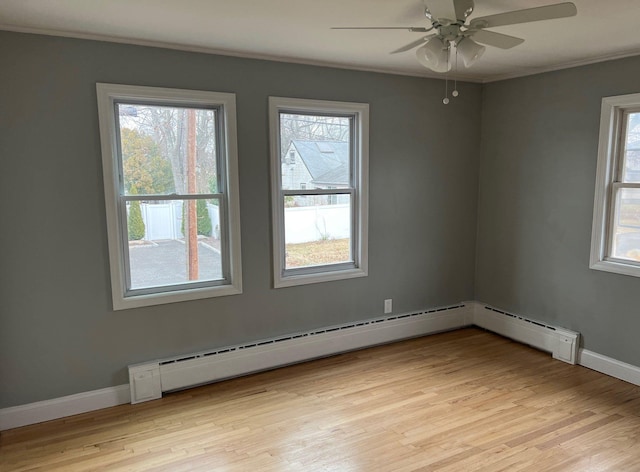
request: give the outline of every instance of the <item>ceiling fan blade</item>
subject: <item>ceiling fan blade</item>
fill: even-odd
[[[575,16],[577,12],[576,6],[571,2],[565,2],[551,5],[520,10],[476,18],[470,21],[470,27],[478,27],[487,28],[545,20]]]
[[[482,30],[477,30],[471,34],[472,39],[476,41],[476,42],[503,49],[509,49],[518,45],[524,42],[524,39],[490,31]]]
[[[448,19],[454,21],[456,20],[456,9],[454,5],[454,0],[424,0],[425,6],[433,19]]]
[[[406,45],[391,52],[390,53],[390,54],[394,54],[404,52],[414,48],[422,44],[432,37],[436,34],[432,34],[415,41],[412,42]]]
[[[330,29],[339,30],[407,30],[411,32],[427,32],[432,30],[434,28],[416,27],[333,27]]]
[[[454,5],[456,17],[457,20],[464,20],[473,12],[474,6],[474,0],[454,0]]]

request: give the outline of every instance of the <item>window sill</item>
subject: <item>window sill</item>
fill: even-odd
[[[238,284],[236,285],[226,285],[211,287],[188,289],[178,291],[139,295],[124,297],[118,296],[114,294],[113,301],[113,307],[114,311],[142,307],[172,303],[224,296],[242,294],[242,287]]]
[[[275,280],[274,284],[274,288],[283,288],[287,287],[332,281],[368,276],[367,270],[360,268],[351,269],[329,272],[283,276]]]
[[[616,261],[602,260],[598,260],[590,264],[591,269],[603,271],[636,277],[640,277],[640,266],[633,264]]]

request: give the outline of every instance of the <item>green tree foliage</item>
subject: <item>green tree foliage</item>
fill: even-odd
[[[181,194],[186,193],[187,187],[186,143],[187,121],[187,109],[162,106],[148,106],[138,105],[137,110],[137,115],[129,119],[136,124],[136,129],[146,136],[151,136],[160,149],[160,155],[170,164],[174,179],[175,192]],[[196,112],[196,150],[197,158],[196,173],[197,185],[198,189],[204,189],[211,178],[215,177],[217,145],[216,143],[217,111],[213,110],[199,109]]]
[[[133,187],[140,194],[163,194],[174,193],[175,187],[171,163],[161,156],[160,148],[151,137],[132,129],[122,128],[121,135],[123,166],[126,190],[131,194]]]
[[[212,232],[212,224],[207,206],[205,200],[197,200],[197,226],[198,234],[208,236],[210,236]]]
[[[127,224],[128,238],[130,241],[135,240],[140,240],[144,238],[146,228],[143,220],[139,201],[132,201],[130,205]],[[132,196],[138,193],[135,186],[131,191]]]
[[[207,236],[211,236],[212,232],[212,224],[206,202],[206,200],[197,200],[196,207],[197,229],[197,234]],[[183,206],[183,215],[181,227],[182,234],[185,235],[185,222],[187,218],[188,205],[186,201]]]
[[[209,179],[208,183],[209,185],[209,192],[213,194],[218,193],[218,190],[217,177],[214,172],[214,174]],[[214,198],[211,202],[212,205],[218,206],[219,204],[219,200],[215,199]]]

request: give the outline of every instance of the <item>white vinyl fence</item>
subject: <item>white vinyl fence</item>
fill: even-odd
[[[351,221],[350,208],[349,204],[338,204],[336,205],[312,206],[285,208],[285,242],[289,244],[301,243],[326,239],[339,239],[351,237]]]
[[[179,201],[169,201],[165,203],[154,204],[142,203],[140,204],[142,216],[145,226],[145,240],[167,240],[184,238],[181,230],[182,224],[182,212],[183,202]],[[220,225],[218,207],[207,203],[207,207],[211,221],[214,237],[219,237]]]
[[[289,244],[301,243],[326,239],[336,239],[349,238],[351,234],[351,220],[349,203],[329,205],[285,208],[285,241]],[[140,203],[142,216],[145,226],[145,240],[167,240],[184,238],[181,231],[182,221],[182,201],[171,201],[164,203],[155,204]],[[218,207],[207,204],[212,225],[214,237],[219,237],[220,225]]]

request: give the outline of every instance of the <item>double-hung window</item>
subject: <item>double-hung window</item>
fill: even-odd
[[[241,293],[240,233],[237,168],[235,98],[232,94],[107,84],[97,84],[97,91],[102,148],[113,303],[114,309],[121,309]]]
[[[367,276],[368,162],[368,104],[270,97],[269,103],[271,144],[271,169],[274,287],[283,287],[363,276]]]
[[[604,98],[602,102],[599,149],[591,253],[591,268],[640,277],[640,94]]]

